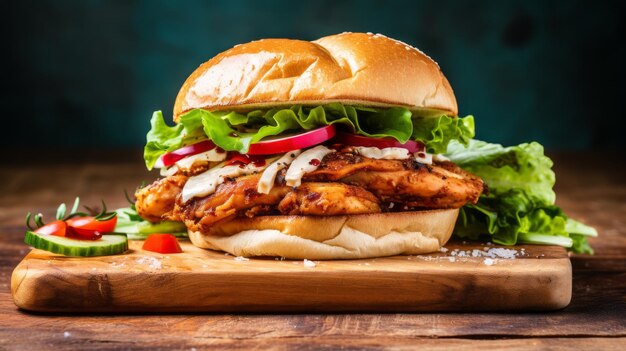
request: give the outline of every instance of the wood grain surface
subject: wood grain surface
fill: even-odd
[[[567,306],[571,298],[572,281],[571,264],[564,248],[551,246],[521,246],[517,248],[519,258],[488,258],[488,266],[483,257],[456,257],[450,253],[462,251],[466,254],[473,251],[498,250],[498,246],[473,243],[452,243],[445,246],[446,251],[427,255],[403,256],[358,260],[318,261],[306,267],[302,260],[277,260],[273,258],[240,258],[198,248],[186,241],[181,243],[184,253],[163,255],[141,250],[142,241],[130,241],[130,251],[123,255],[83,258],[72,258],[37,250],[30,252],[12,273],[12,293],[16,305],[26,310],[42,312],[262,312],[410,312],[533,310],[555,310]],[[177,299],[171,299],[171,291],[176,291]]]
[[[24,232],[23,219],[27,211],[40,211],[50,218],[59,202],[70,202],[77,194],[87,203],[97,203],[102,197],[111,207],[124,206],[122,188],[131,189],[143,180],[151,179],[143,169],[140,155],[123,152],[100,153],[55,153],[54,157],[37,153],[39,162],[33,166],[31,160],[35,154],[13,154],[14,158],[0,166],[0,276],[0,350],[31,350],[35,349],[90,350],[135,349],[139,350],[224,348],[229,349],[365,349],[372,350],[395,349],[446,349],[473,350],[483,348],[513,350],[535,348],[551,350],[572,349],[622,350],[626,340],[626,204],[625,164],[619,154],[553,154],[557,176],[557,202],[570,215],[598,228],[601,236],[591,240],[596,255],[571,255],[573,270],[572,303],[563,310],[545,313],[460,313],[308,314],[142,314],[110,315],[30,313],[17,309],[11,298],[10,273],[29,251],[22,241]],[[593,159],[593,166],[580,162]]]

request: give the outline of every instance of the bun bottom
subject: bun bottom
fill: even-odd
[[[188,232],[192,243],[201,248],[222,251],[238,256],[248,257],[261,256],[270,256],[294,259],[328,260],[333,259],[351,259],[381,257],[404,254],[421,254],[435,252],[448,241],[454,228],[459,210],[455,209],[356,215],[332,216],[264,216],[238,219],[215,226],[207,233]]]

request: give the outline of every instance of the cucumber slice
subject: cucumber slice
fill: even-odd
[[[128,250],[128,240],[125,234],[104,234],[101,239],[95,240],[82,240],[50,235],[42,235],[29,231],[25,235],[25,243],[35,248],[67,256],[99,256],[121,254]]]

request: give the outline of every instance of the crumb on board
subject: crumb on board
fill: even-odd
[[[303,263],[305,267],[310,268],[315,268],[317,264],[314,262],[310,260],[306,259],[304,259]]]
[[[249,258],[248,258],[241,256],[238,256],[234,257],[234,260],[240,262],[249,261]]]

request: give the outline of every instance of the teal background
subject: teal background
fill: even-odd
[[[508,145],[536,139],[551,149],[624,149],[622,126],[626,55],[624,45],[626,6],[603,1],[297,1],[290,0],[256,1],[42,1],[2,1],[2,35],[4,39],[1,102],[4,113],[1,145],[11,147],[25,143],[30,146],[68,147],[108,147],[142,146],[152,110],[162,109],[169,116],[178,89],[187,76],[201,63],[236,44],[266,37],[284,37],[310,40],[347,30],[381,33],[419,47],[438,62],[454,88],[462,115],[475,114],[479,138]]]

